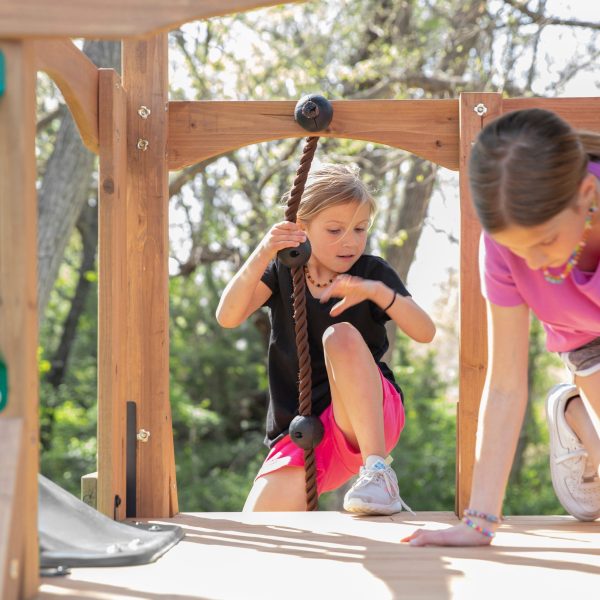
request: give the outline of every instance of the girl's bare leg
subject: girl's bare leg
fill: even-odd
[[[581,398],[575,398],[569,402],[565,411],[565,418],[567,422],[581,441],[588,453],[588,458],[595,467],[597,472],[600,465],[600,432],[598,431],[597,424],[600,419],[600,371],[587,377],[575,377],[575,383],[589,404],[596,414],[594,419],[589,413],[584,403]]]
[[[304,468],[295,466],[283,468],[263,476],[256,480],[246,500],[243,510],[245,512],[286,511],[306,511],[305,473]]]
[[[355,448],[360,449],[364,461],[368,455],[386,456],[383,414],[383,393],[380,373],[370,351],[359,332],[351,324],[343,322],[333,325],[326,330],[323,337],[324,352],[331,390],[334,419],[347,439]]]

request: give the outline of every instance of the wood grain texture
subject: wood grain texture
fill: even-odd
[[[8,367],[9,387],[8,405],[1,416],[23,418],[24,452],[23,468],[20,474],[23,496],[21,509],[25,515],[24,526],[21,532],[24,550],[24,568],[21,595],[30,599],[36,594],[38,585],[37,502],[38,446],[39,432],[38,409],[39,386],[37,356],[38,342],[37,288],[37,213],[35,146],[35,74],[34,53],[31,43],[2,41],[0,47],[6,58],[6,91],[0,102],[0,351]]]
[[[565,589],[594,591],[599,584],[598,523],[581,523],[570,517],[511,517],[505,522],[491,547],[457,548],[413,548],[398,541],[418,528],[441,529],[457,523],[456,517],[450,512],[419,512],[415,516],[403,513],[389,517],[353,517],[348,514],[321,511],[309,513],[209,513],[181,514],[169,521],[184,528],[187,537],[155,563],[143,566],[95,569],[78,569],[66,578],[43,579],[40,600],[59,600],[70,598],[129,600],[136,597],[151,600],[189,600],[202,598],[280,600],[334,599],[355,600],[461,600],[542,598],[546,600],[563,600]]]
[[[46,73],[51,77],[60,90],[67,104],[77,126],[84,144],[91,152],[98,153],[98,69],[91,60],[68,39],[59,40],[35,40],[35,45],[37,69]]]
[[[459,177],[460,199],[460,329],[459,368],[459,400],[457,410],[457,438],[456,459],[457,468],[456,495],[456,510],[459,516],[468,505],[470,495],[475,452],[478,413],[485,377],[487,361],[487,331],[485,305],[481,292],[478,263],[479,243],[481,228],[472,203],[468,179],[468,162],[472,145],[481,129],[489,122],[501,114],[502,103],[501,94],[464,93],[460,97],[460,166]],[[481,103],[488,109],[484,117],[476,114],[474,108]]]
[[[169,387],[168,196],[168,171],[166,161],[167,121],[167,34],[160,34],[146,40],[126,40],[123,44],[123,84],[127,94],[127,267],[128,311],[127,315],[128,357],[127,399],[137,403],[138,428],[150,431],[149,442],[137,444],[137,516],[170,516],[178,511]],[[142,105],[152,111],[147,119],[143,119],[137,112]]]
[[[112,518],[123,519],[126,513],[126,474],[125,463],[127,382],[130,377],[128,355],[128,262],[127,245],[128,241],[127,180],[127,146],[126,95],[117,72],[111,69],[99,69],[100,141],[99,177],[98,322],[98,484],[97,495],[99,511]],[[115,498],[117,494],[122,501],[115,509]]]
[[[169,169],[175,170],[246,145],[277,139],[293,137],[304,137],[310,134],[293,120],[295,101],[215,101],[187,102],[169,102],[169,134],[168,143]],[[374,142],[404,149],[452,170],[458,170],[458,100],[359,100],[353,101],[332,101],[334,115],[330,126],[318,135],[325,137],[348,138]]]
[[[248,11],[253,9],[281,4],[282,0],[101,0],[52,0],[3,0],[0,4],[0,38],[53,37],[120,38],[168,30],[190,21]],[[306,0],[287,0],[287,3],[302,2]]]
[[[573,97],[571,98],[522,98],[504,99],[502,107],[503,113],[510,112],[516,110],[530,108],[541,108],[552,111],[556,113],[570,124],[574,129],[600,132],[600,97]]]
[[[25,513],[21,508],[24,502],[23,491],[24,479],[21,475],[24,467],[24,455],[23,418],[0,418],[0,599],[5,600],[14,600],[19,597],[22,583],[24,530],[25,524]]]

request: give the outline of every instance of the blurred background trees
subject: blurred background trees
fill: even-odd
[[[319,92],[331,99],[384,99],[455,98],[462,91],[497,91],[509,96],[564,95],[574,81],[589,81],[589,95],[598,94],[598,24],[573,17],[568,3],[547,1],[421,0],[331,0],[257,11],[237,16],[190,24],[170,33],[171,100],[250,99],[296,99],[307,92]],[[260,311],[237,330],[222,330],[213,319],[220,292],[272,223],[284,217],[280,198],[291,183],[301,150],[301,140],[283,140],[248,147],[170,174],[171,247],[171,395],[181,510],[189,511],[240,510],[266,449],[262,444],[267,397],[266,353],[269,318]],[[57,91],[40,75],[38,137],[40,265],[42,472],[76,494],[81,475],[95,470],[96,394],[97,226],[95,158],[85,150]],[[388,358],[406,395],[407,425],[394,455],[404,499],[417,510],[453,509],[458,306],[456,265],[449,265],[442,281],[431,280],[417,301],[431,309],[439,329],[433,345],[418,346],[390,329],[393,342]],[[409,286],[428,264],[448,263],[443,249],[457,243],[457,230],[435,218],[442,208],[458,211],[457,176],[400,150],[355,141],[321,139],[316,161],[357,163],[379,200],[380,210],[371,233],[369,251],[386,257]],[[544,352],[544,337],[539,325],[534,323],[530,356],[530,402],[507,495],[505,513],[561,513],[550,484],[543,407],[545,391],[562,375],[557,359]],[[86,42],[83,48],[97,65],[118,67],[119,47],[113,42]],[[418,246],[426,231],[434,232],[446,245]],[[322,501],[322,508],[339,508],[339,494],[331,493]],[[558,36],[567,51],[555,52]]]

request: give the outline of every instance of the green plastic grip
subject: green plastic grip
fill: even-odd
[[[0,412],[2,412],[6,406],[8,401],[8,370],[2,356],[0,354]]]
[[[0,98],[4,95],[6,87],[6,70],[4,53],[0,49]]]

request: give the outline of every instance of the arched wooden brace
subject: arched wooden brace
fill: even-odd
[[[69,39],[59,39],[55,40],[36,40],[34,44],[37,70],[45,72],[49,75],[60,90],[67,104],[80,133],[84,145],[92,152],[98,153],[98,121],[99,117],[98,102],[98,70],[94,63]]]
[[[306,132],[293,119],[295,101],[179,101],[169,103],[168,165],[172,171],[247,145],[271,140],[306,136]],[[458,99],[441,100],[348,100],[332,101],[334,112],[333,120],[326,130],[319,132],[319,136],[364,140],[401,148],[452,170],[458,170]]]

